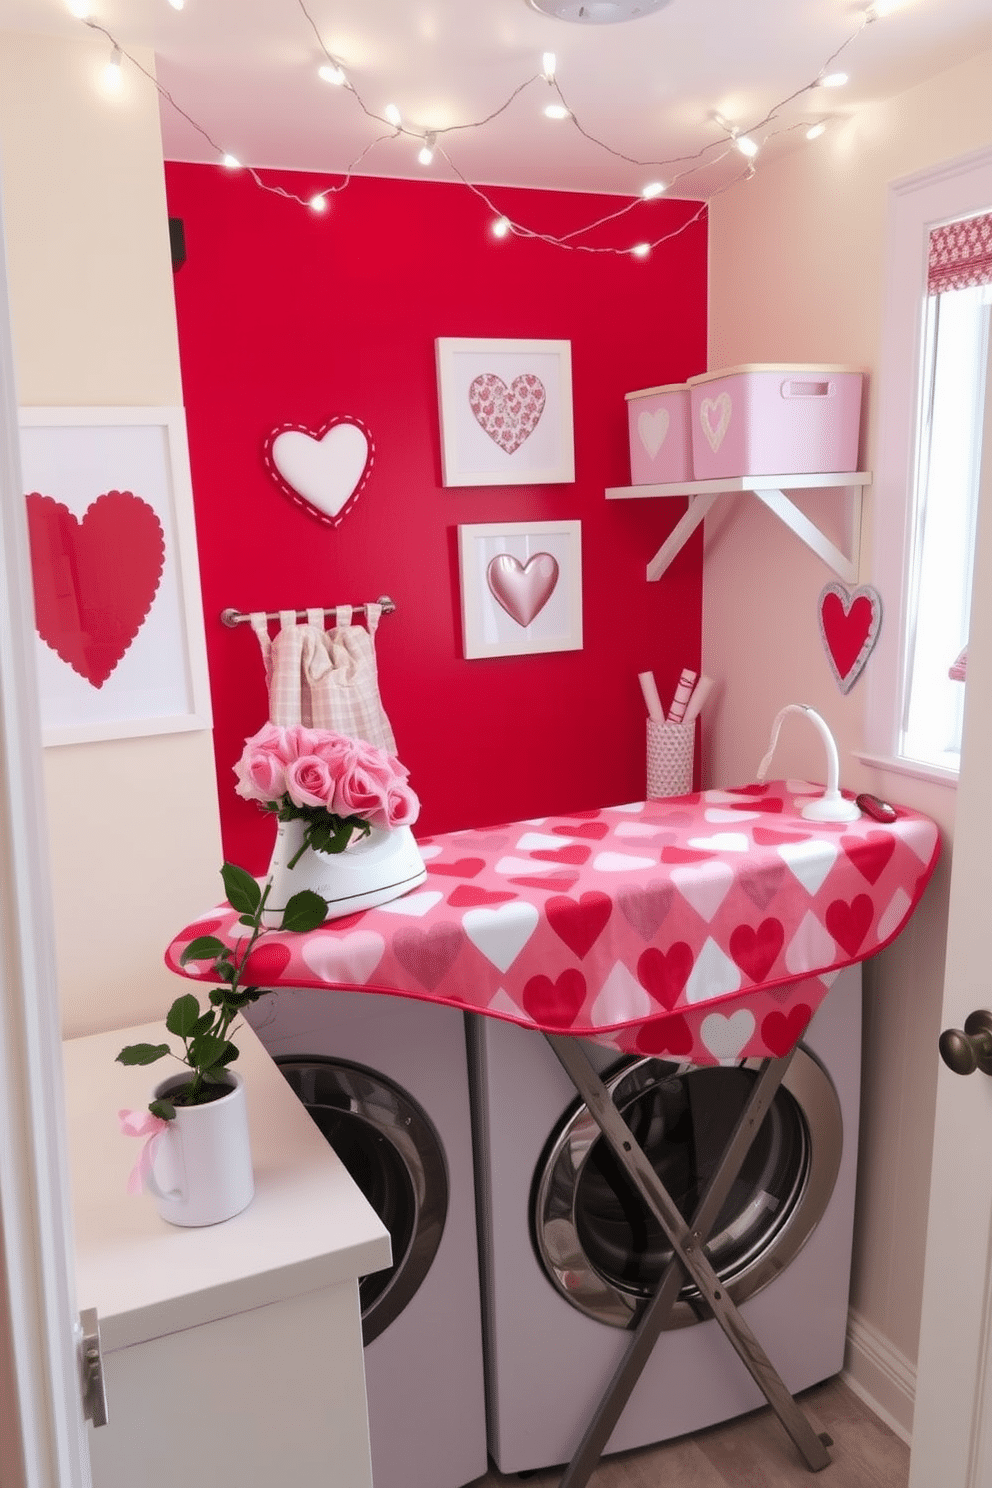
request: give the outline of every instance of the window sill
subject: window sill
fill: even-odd
[[[859,751],[852,751],[857,759],[867,765],[892,773],[901,774],[956,789],[958,784],[959,772],[903,758],[877,755]]]

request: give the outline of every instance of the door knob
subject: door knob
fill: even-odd
[[[985,1075],[992,1075],[992,1013],[986,1010],[976,1010],[969,1015],[965,1022],[964,1030],[948,1029],[941,1033],[938,1043],[941,1057],[951,1070],[960,1075],[969,1075],[979,1068]]]

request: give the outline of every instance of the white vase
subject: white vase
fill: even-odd
[[[328,919],[337,918],[396,899],[424,881],[427,871],[409,826],[387,829],[372,827],[367,836],[356,835],[343,853],[329,854],[305,848],[300,855],[307,823],[302,818],[280,823],[267,877],[270,886],[262,923],[269,927],[280,925],[287,900],[302,890],[312,890],[328,901]],[[288,865],[300,854],[292,869]]]
[[[247,1207],[255,1194],[244,1084],[240,1075],[227,1069],[224,1076],[231,1087],[227,1095],[200,1106],[175,1106],[176,1115],[156,1138],[146,1185],[155,1198],[160,1216],[171,1224],[190,1227],[212,1225],[231,1218]],[[161,1081],[152,1092],[155,1099],[168,1099],[170,1094],[189,1082],[190,1076],[182,1074]]]

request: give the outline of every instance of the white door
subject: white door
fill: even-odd
[[[42,772],[41,736],[34,666],[34,629],[25,507],[19,469],[19,443],[8,305],[5,246],[0,212],[0,945],[0,1195],[2,1199],[2,1254],[6,1262],[6,1298],[0,1296],[0,1323],[16,1364],[14,1380],[1,1380],[6,1407],[21,1418],[25,1488],[89,1488],[91,1477],[78,1380],[73,1244],[64,1133],[63,1081]],[[22,1482],[12,1443],[0,1441],[0,1475],[4,1482]]]
[[[992,1079],[978,1072],[963,1078],[941,1064],[938,1086],[921,1335],[909,1488],[989,1488],[992,1476]],[[975,1009],[992,1009],[992,768],[992,378],[986,397],[985,444],[974,573],[962,758],[956,811],[944,994],[941,1027],[962,1029],[967,1015]]]

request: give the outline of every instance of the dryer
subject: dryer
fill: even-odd
[[[470,1056],[483,1291],[490,1454],[502,1472],[520,1472],[569,1462],[629,1343],[630,1332],[672,1252],[662,1233],[619,1173],[592,1117],[542,1036],[507,1023],[475,1015],[470,1020]],[[860,1095],[861,973],[857,965],[840,973],[810,1024],[714,1230],[709,1258],[792,1393],[839,1372],[843,1363],[849,1297]],[[588,1044],[597,1068],[684,1215],[689,1216],[761,1066],[758,1061],[707,1067],[629,1056]],[[766,1403],[714,1319],[700,1317],[698,1294],[687,1284],[607,1444],[606,1452],[626,1450],[703,1428]]]
[[[397,997],[289,987],[267,993],[244,1014],[392,1234],[393,1267],[362,1279],[360,1287],[374,1488],[459,1488],[487,1472],[483,1360],[465,1021],[460,1011]]]

